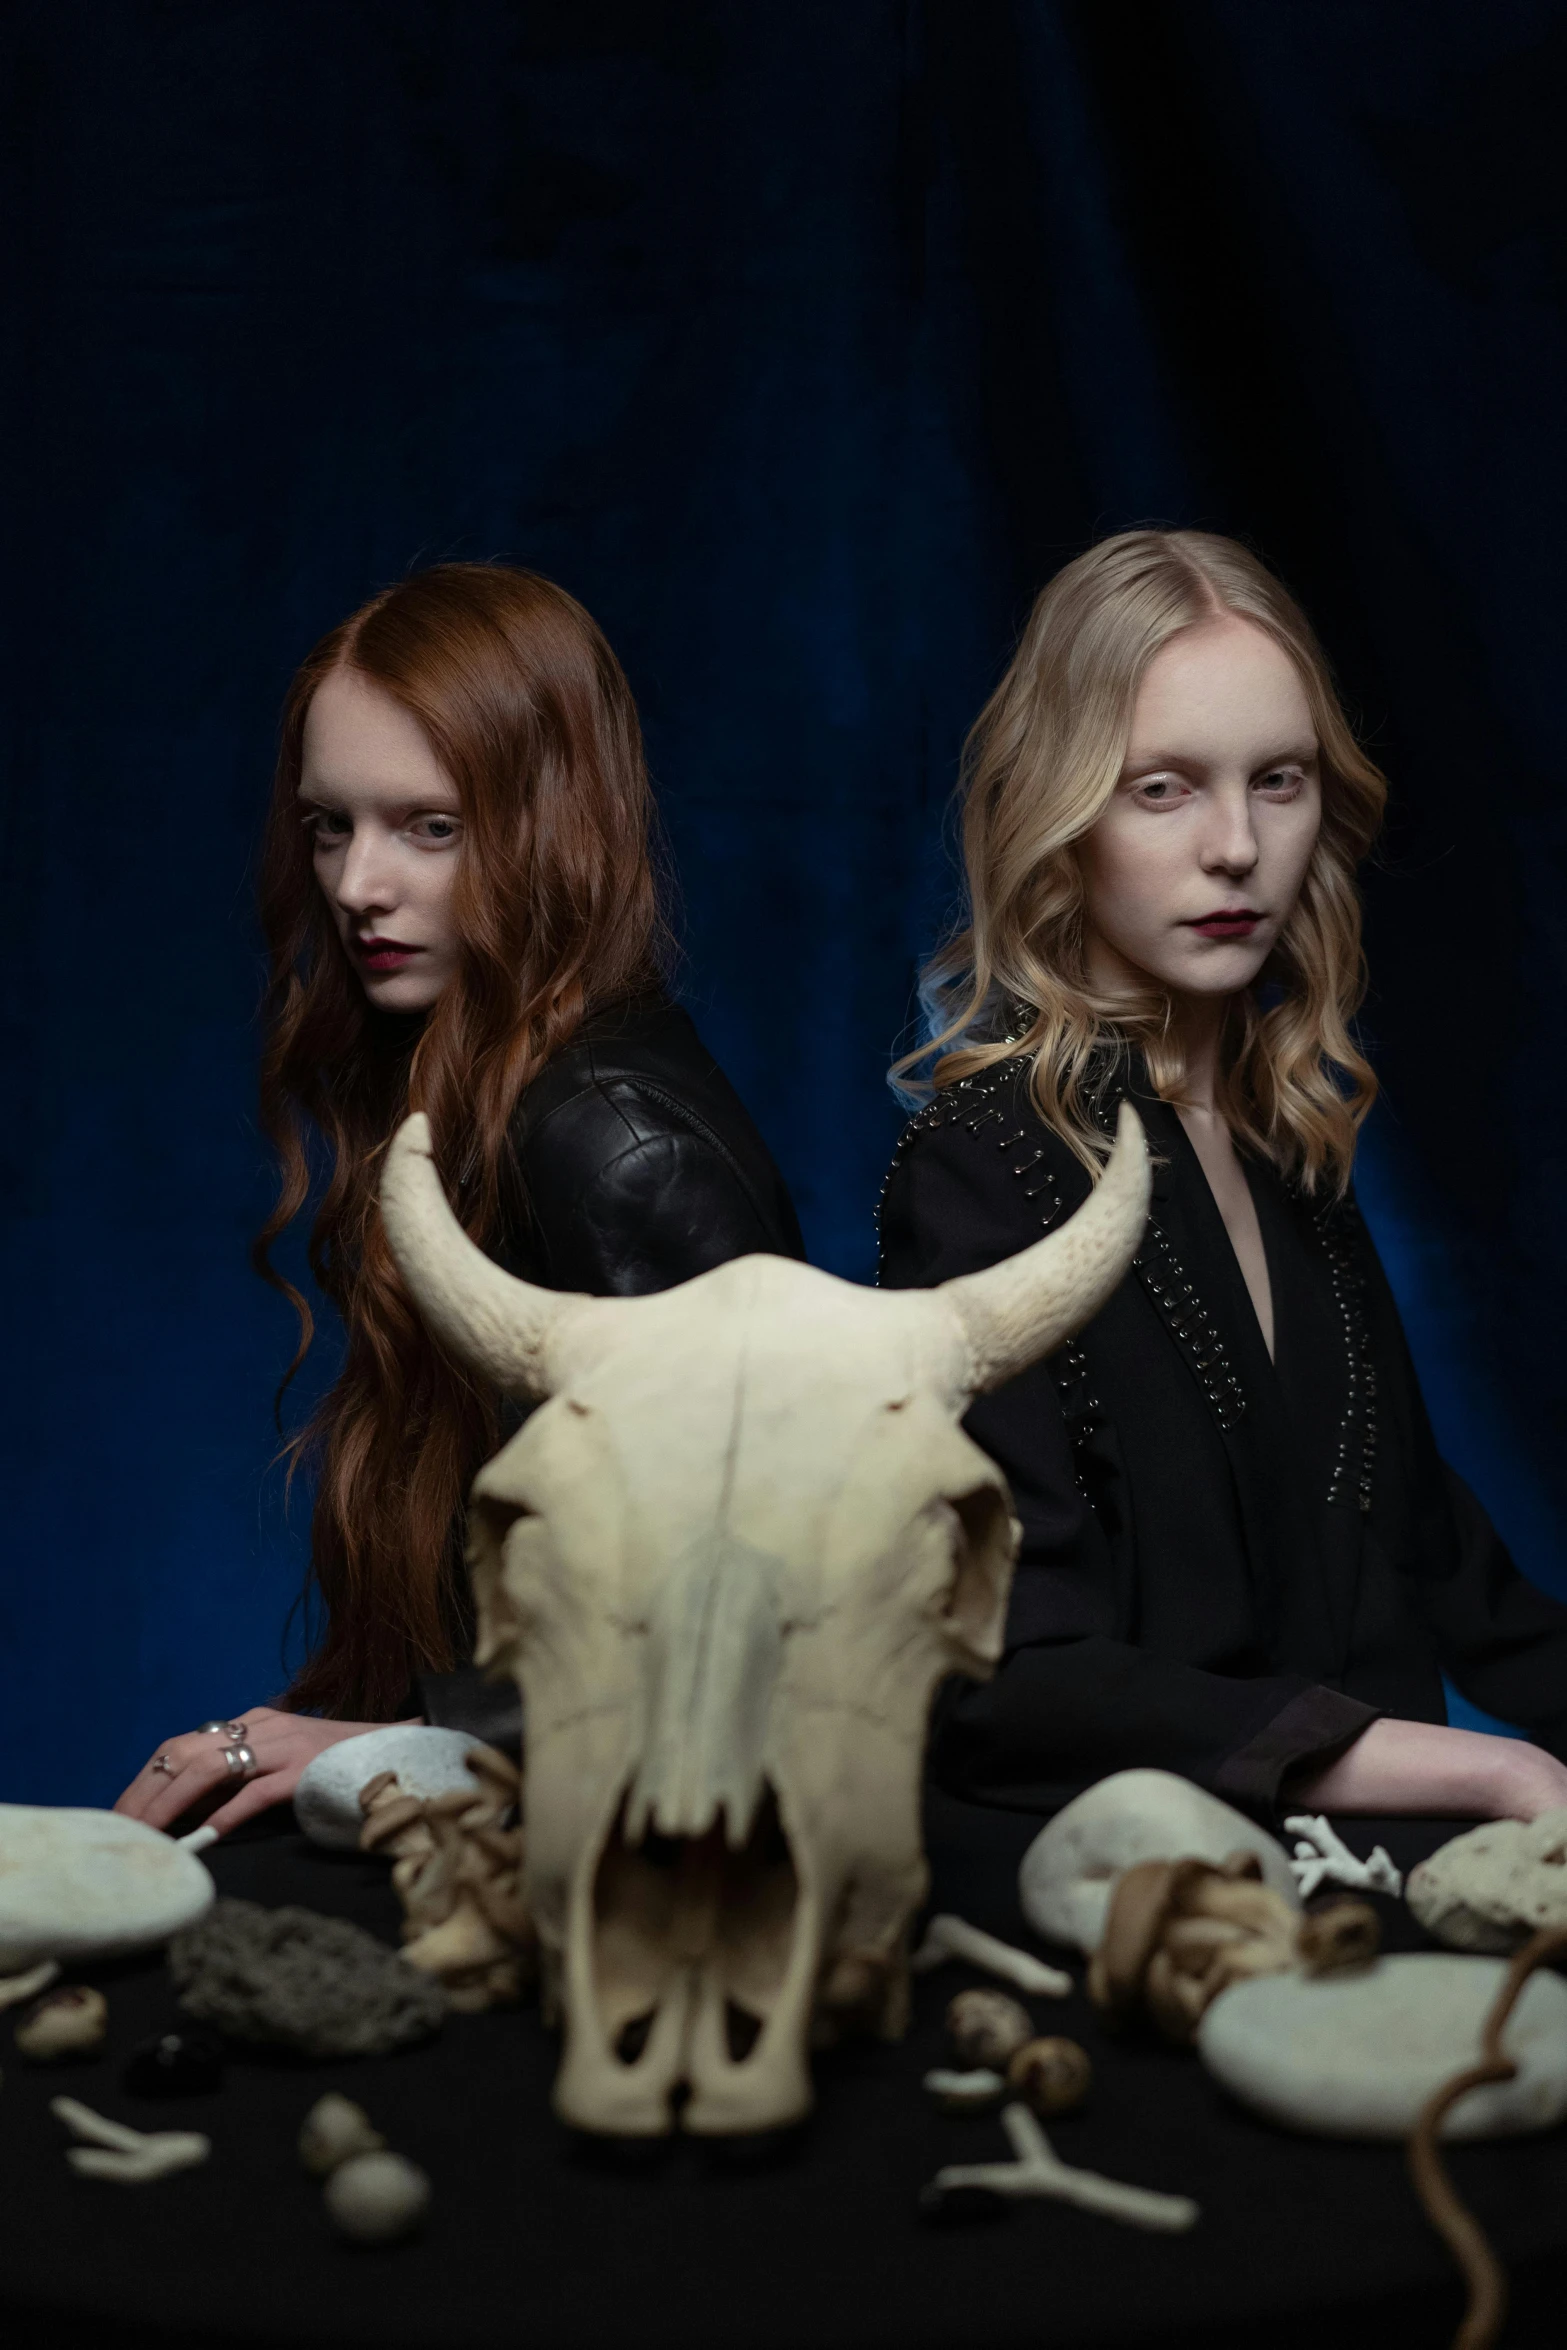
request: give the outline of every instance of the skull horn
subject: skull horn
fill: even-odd
[[[964,1384],[970,1395],[992,1390],[1055,1349],[1091,1319],[1120,1282],[1134,1258],[1145,1225],[1151,1181],[1148,1151],[1141,1123],[1130,1103],[1122,1102],[1114,1151],[1094,1192],[1063,1229],[987,1270],[946,1281],[939,1292],[955,1309],[969,1346],[970,1366]]]
[[[433,1162],[428,1118],[420,1111],[406,1118],[389,1146],[380,1189],[382,1219],[392,1251],[424,1324],[455,1360],[519,1401],[539,1400],[552,1391],[548,1346],[565,1318],[591,1301],[529,1284],[503,1271],[468,1238],[453,1215]]]

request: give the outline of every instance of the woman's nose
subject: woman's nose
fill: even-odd
[[[1259,860],[1249,789],[1237,793],[1224,792],[1214,795],[1202,844],[1202,860],[1206,870],[1240,874],[1249,873]]]
[[[359,827],[355,831],[344,852],[335,882],[335,895],[341,907],[351,915],[386,909],[395,901],[387,845],[371,829]]]

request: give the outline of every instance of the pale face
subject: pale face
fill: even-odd
[[[1089,976],[1096,986],[1116,989],[1156,982],[1179,998],[1221,998],[1245,988],[1259,973],[1297,899],[1321,824],[1318,743],[1302,682],[1292,661],[1265,632],[1231,615],[1182,630],[1152,659],[1136,699],[1127,757],[1110,805],[1077,845],[1084,885]]]
[[[462,851],[463,827],[458,796],[415,719],[385,691],[352,669],[330,674],[311,699],[305,723],[299,800],[312,836],[314,869],[353,969],[373,1005],[407,1014],[429,1009],[455,973],[460,953],[450,902]]]

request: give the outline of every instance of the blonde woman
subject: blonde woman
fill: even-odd
[[[937,1776],[978,1799],[1047,1811],[1105,1772],[1134,1764],[1171,1768],[1244,1805],[1530,1817],[1567,1796],[1567,1611],[1520,1577],[1474,1498],[1438,1457],[1393,1300],[1349,1188],[1356,1134],[1376,1089],[1349,1027],[1363,988],[1355,867],[1376,834],[1386,786],[1353,738],[1306,619],[1280,584],[1240,545],[1201,533],[1134,531],[1096,545],[1049,584],[967,747],[964,830],[969,920],[928,973],[936,1041],[894,1076],[928,1067],[931,1097],[902,1139],[882,1204],[883,1282],[926,1285],[1003,1258],[1066,1217],[1089,1191],[1123,1094],[1136,1100],[1158,1158],[1151,1221],[1135,1270],[1078,1342],[974,1408],[969,1426],[1010,1477],[1024,1533],[1003,1666],[991,1686],[952,1699],[936,1739]],[[1442,1668],[1481,1708],[1526,1727],[1533,1743],[1446,1727]]]

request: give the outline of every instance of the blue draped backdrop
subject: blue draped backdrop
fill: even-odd
[[[1370,1034],[1386,1084],[1360,1181],[1402,1299],[1440,1434],[1539,1581],[1567,1593],[1562,1336],[1567,1135],[1554,1051],[1567,984],[1560,693],[1567,618],[1567,186],[1558,163],[1567,17],[1544,0],[1168,0],[801,0],[782,10],[739,0],[14,0],[1,21],[7,588],[0,953],[3,1362],[0,1797],[104,1802],[162,1735],[276,1689],[305,1513],[286,1514],[268,1412],[291,1324],[244,1262],[270,1183],[252,1117],[259,968],[251,867],[283,685],[307,644],[375,586],[430,558],[506,556],[552,573],[604,623],[638,690],[683,897],[684,993],[784,1164],[818,1262],[869,1278],[876,1190],[899,1121],[883,1073],[954,882],[946,811],[959,743],[1039,583],[1092,536],[1150,518],[1242,533],[1284,571],[1314,611],[1396,797],[1370,900]]]

